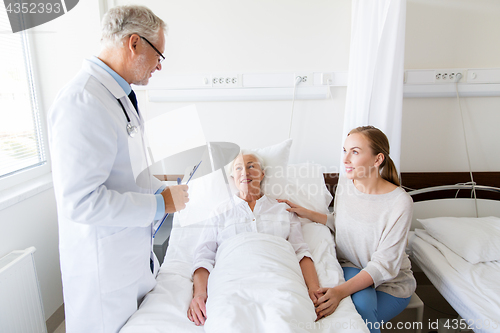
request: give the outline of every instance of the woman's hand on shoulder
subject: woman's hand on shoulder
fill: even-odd
[[[284,199],[277,199],[278,202],[282,203],[286,203],[286,204],[291,207],[286,210],[293,213],[294,213],[299,217],[308,219],[313,222],[324,224],[326,224],[327,220],[327,215],[314,211],[305,208],[301,206]]]
[[[207,318],[206,313],[206,302],[208,297],[207,293],[200,293],[196,295],[195,294],[191,302],[187,312],[188,319],[193,322],[198,326],[204,324]]]

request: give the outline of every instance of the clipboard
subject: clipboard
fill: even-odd
[[[201,164],[203,162],[201,161],[196,165],[194,166],[193,170],[189,173],[189,177],[186,182],[185,184],[187,185]],[[153,235],[153,239],[154,239],[156,234],[166,219],[168,217],[169,213],[166,213],[159,224],[157,228],[156,226]],[[178,185],[183,184],[182,180],[179,178],[177,178],[177,183]],[[185,175],[184,178],[185,179],[187,175]]]

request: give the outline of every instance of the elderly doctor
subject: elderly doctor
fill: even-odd
[[[167,212],[173,212],[184,208],[188,198],[186,185],[166,187],[148,173],[143,133],[144,121],[130,84],[145,85],[155,70],[161,70],[165,40],[166,24],[147,8],[140,6],[124,6],[110,9],[102,21],[102,49],[99,56],[85,60],[82,69],[73,80],[60,91],[49,113],[49,138],[52,161],[53,179],[58,211],[60,259],[66,319],[66,332],[99,333],[118,332],[137,308],[145,294],[155,286],[155,277],[159,263],[152,252],[153,221],[159,219]]]

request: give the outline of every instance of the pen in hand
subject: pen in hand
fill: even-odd
[[[162,219],[155,231],[153,235],[153,239],[154,238],[156,234],[161,227],[164,222],[169,215],[169,213],[167,213]],[[200,163],[194,167],[193,171],[190,174],[190,176],[187,182],[188,183],[201,163],[201,160]],[[177,183],[179,186],[182,182],[181,178],[179,176],[177,179]]]
[[[154,238],[156,234],[161,227],[164,222],[169,215],[169,213],[166,213],[164,217],[162,219],[160,223],[156,229],[153,235],[153,239]],[[180,185],[182,181],[181,178],[178,177],[177,180],[177,184]]]

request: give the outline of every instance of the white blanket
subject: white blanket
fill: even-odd
[[[300,267],[292,247],[286,240],[272,235],[256,233],[243,233],[235,236],[222,243],[217,252],[216,264],[210,276],[208,285],[207,318],[205,325],[205,332],[267,332],[271,333],[280,332],[308,332],[298,326],[297,323],[314,322],[315,316],[314,306],[308,295]]]
[[[120,332],[125,333],[164,332],[326,332],[353,333],[369,331],[354,306],[350,297],[343,300],[333,314],[315,323],[314,306],[309,298],[299,265],[290,244],[286,241],[273,236],[260,234],[242,234],[232,242],[228,241],[219,248],[215,267],[209,279],[208,319],[205,326],[197,326],[188,320],[186,314],[192,295],[192,283],[190,274],[192,255],[187,248],[188,243],[192,247],[200,231],[195,226],[181,228],[174,225],[168,252],[157,279],[157,285],[145,298],[140,308],[129,320]],[[341,268],[336,258],[334,242],[327,227],[314,223],[303,224],[304,240],[309,244],[321,286],[332,287],[344,281]]]
[[[415,235],[437,248],[446,259],[451,267],[457,273],[449,274],[453,276],[458,275],[466,284],[468,289],[462,289],[461,294],[469,296],[469,303],[463,305],[470,307],[473,312],[480,314],[480,317],[474,318],[470,318],[466,315],[462,315],[475,331],[494,332],[500,332],[500,322],[498,318],[500,311],[500,288],[498,281],[500,274],[500,261],[483,262],[472,264],[465,260],[436,239],[431,236],[424,230],[416,229]],[[439,270],[445,272],[446,267],[442,266]]]

